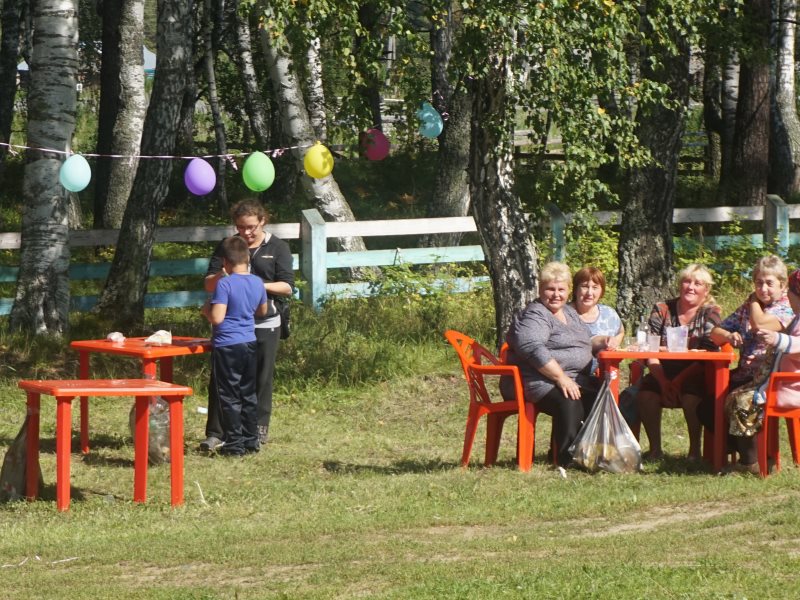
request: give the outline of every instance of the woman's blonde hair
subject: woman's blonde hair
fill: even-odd
[[[785,288],[788,278],[788,270],[781,258],[775,255],[770,255],[761,258],[757,261],[753,269],[753,281],[758,275],[765,276],[774,275]]]
[[[696,280],[704,284],[708,292],[705,300],[704,305],[714,305],[716,302],[711,293],[713,282],[713,277],[710,271],[703,265],[696,263],[692,263],[679,272],[677,281],[679,285],[684,281],[689,280]]]
[[[554,261],[545,264],[539,272],[539,286],[555,281],[566,281],[569,288],[571,288],[572,278],[569,266],[563,263]]]

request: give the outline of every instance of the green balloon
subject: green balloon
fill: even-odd
[[[274,166],[270,158],[263,153],[259,151],[250,155],[246,160],[243,166],[243,179],[246,186],[251,190],[255,192],[261,192],[266,190],[273,184],[275,177],[275,171]]]

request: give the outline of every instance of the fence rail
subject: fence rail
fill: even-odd
[[[325,222],[317,209],[303,210],[301,222],[267,225],[267,231],[285,240],[300,240],[300,252],[293,255],[294,270],[300,270],[302,277],[301,295],[305,303],[318,307],[327,294],[354,296],[368,293],[367,284],[360,282],[328,283],[328,270],[358,267],[377,267],[401,264],[442,264],[483,261],[484,255],[480,245],[430,248],[400,247],[388,250],[370,250],[358,252],[328,252],[327,239],[352,236],[373,237],[419,236],[428,234],[476,232],[476,226],[472,217],[384,220],[349,222]],[[756,244],[764,239],[776,240],[779,248],[785,252],[791,244],[800,243],[800,234],[789,234],[789,219],[800,219],[800,205],[787,206],[778,196],[770,196],[765,207],[722,207],[699,209],[690,208],[674,209],[673,223],[716,223],[733,221],[761,221],[763,233],[750,236]],[[151,277],[197,276],[197,287],[191,290],[150,293],[145,296],[145,307],[152,308],[200,306],[206,297],[201,280],[207,269],[208,258],[151,261],[150,272]],[[235,232],[231,226],[159,227],[155,235],[156,243],[173,242],[188,243],[215,242]],[[71,247],[111,246],[117,244],[118,230],[75,230],[70,232],[69,243]],[[550,225],[553,241],[553,255],[560,260],[565,258],[565,230],[573,215],[561,213],[556,206],[550,206]],[[110,268],[108,263],[75,263],[70,266],[70,278],[74,280],[104,280]],[[20,248],[20,233],[1,233],[0,250],[15,250]],[[96,296],[76,296],[71,298],[71,309],[85,312],[96,303]],[[13,283],[17,280],[18,268],[13,266],[0,266],[0,283]],[[619,211],[603,211],[594,214],[599,223],[606,225],[620,222]],[[719,236],[705,238],[704,242],[716,247],[729,243],[732,239]],[[13,304],[13,298],[0,298],[0,315],[8,314]],[[475,280],[458,280],[457,289],[468,289],[486,278]]]

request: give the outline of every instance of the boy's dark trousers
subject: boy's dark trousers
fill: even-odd
[[[256,376],[256,341],[245,343],[213,348],[212,357],[212,378],[214,389],[218,402],[224,445],[220,452],[228,454],[243,454],[247,451],[258,451]]]

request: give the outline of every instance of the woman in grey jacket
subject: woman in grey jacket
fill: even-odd
[[[535,403],[538,410],[553,417],[553,439],[556,446],[558,464],[565,466],[572,460],[568,450],[580,428],[582,421],[593,405],[597,392],[597,381],[592,376],[591,369],[593,353],[605,347],[609,338],[602,336],[592,339],[589,329],[569,303],[571,276],[568,265],[551,261],[540,272],[539,297],[514,316],[506,338],[509,347],[507,362],[519,366],[526,401]],[[501,381],[501,391],[506,398],[513,398],[513,384],[509,377]]]

